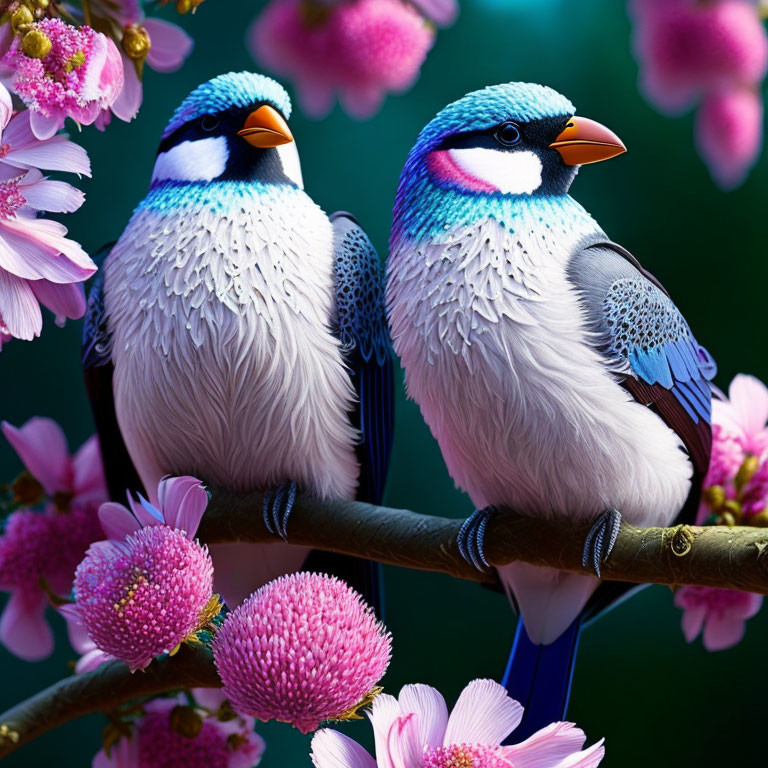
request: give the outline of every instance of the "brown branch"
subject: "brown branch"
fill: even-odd
[[[0,715],[0,759],[37,737],[75,718],[117,707],[124,702],[169,691],[194,687],[217,687],[221,686],[209,649],[204,646],[183,646],[176,655],[156,660],[143,672],[131,673],[127,665],[119,662],[110,662],[90,672],[69,677],[62,680]]]
[[[351,501],[324,501],[308,496],[299,496],[288,526],[290,543],[362,557],[397,566],[438,572],[473,581],[494,582],[494,574],[479,572],[461,558],[456,539],[462,520],[431,516]],[[640,529],[623,523],[613,551],[603,567],[603,579],[644,583],[712,586],[768,594],[768,529],[749,527],[689,527]],[[216,687],[220,684],[208,649],[183,647],[176,656],[154,661],[144,673],[131,674],[125,665],[115,662],[86,674],[69,677],[0,715],[0,759],[28,741],[76,717],[107,709],[132,699],[187,687]],[[517,560],[582,573],[592,572],[581,564],[583,544],[591,523],[527,517],[499,511],[487,524],[485,553],[490,564],[501,565]],[[275,540],[262,521],[262,496],[256,493],[240,497],[218,490],[213,496],[198,534],[207,543],[234,541],[267,542]]]
[[[460,556],[456,538],[463,520],[425,515],[350,501],[322,501],[309,496],[299,496],[288,525],[290,543],[357,556],[397,566],[445,573],[461,579],[491,582],[495,575],[480,573]],[[612,553],[602,568],[603,579],[674,586],[701,585],[768,594],[768,529],[752,527],[684,526],[673,528],[637,528],[624,522]],[[491,565],[502,565],[517,560],[582,573],[592,573],[591,568],[582,566],[583,545],[592,522],[537,518],[500,511],[489,520],[485,536],[485,554]],[[217,490],[200,529],[201,538],[210,543],[235,540],[257,542],[274,541],[262,521],[262,495],[256,494],[239,497]]]

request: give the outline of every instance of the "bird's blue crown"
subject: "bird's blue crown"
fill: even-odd
[[[572,115],[576,109],[568,99],[549,87],[533,83],[511,82],[504,84],[489,86],[466,95],[442,109],[421,132],[410,155],[422,154],[437,144],[446,136],[462,131],[483,130],[506,121],[524,122],[561,115]]]
[[[286,119],[290,118],[291,108],[290,98],[282,86],[267,76],[249,72],[230,72],[216,77],[200,85],[189,94],[175,111],[163,134],[164,138],[171,134],[185,123],[209,113],[215,113],[233,107],[245,108],[259,102],[267,103],[279,110]]]

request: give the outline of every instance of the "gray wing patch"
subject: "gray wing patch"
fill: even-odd
[[[111,337],[108,331],[103,296],[103,269],[101,269],[94,279],[89,294],[84,322],[81,355],[83,369],[87,370],[92,367],[103,366],[111,361]]]

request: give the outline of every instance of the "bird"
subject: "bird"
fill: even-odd
[[[503,683],[525,707],[524,721],[514,736],[521,740],[553,721],[565,719],[580,629],[628,591],[626,585],[600,581],[601,568],[616,539],[622,520],[641,527],[693,521],[711,449],[711,383],[717,367],[661,284],[623,247],[611,241],[593,217],[568,193],[580,166],[617,157],[627,148],[606,126],[577,114],[574,105],[556,90],[534,83],[509,82],[472,92],[445,107],[422,129],[404,164],[396,194],[386,273],[386,301],[393,346],[403,365],[408,396],[417,402],[457,486],[468,494],[476,510],[462,525],[458,542],[462,555],[480,570],[488,568],[483,545],[493,517],[507,511],[549,519],[593,523],[584,544],[584,564],[594,572],[581,574],[517,562],[497,567],[498,578],[520,616]]]
[[[143,488],[151,503],[159,481],[166,475],[192,475],[234,493],[263,492],[265,525],[284,541],[296,493],[307,492],[323,498],[358,499],[379,505],[384,491],[393,437],[393,362],[384,309],[383,270],[370,239],[352,215],[341,211],[329,217],[305,191],[296,144],[288,124],[292,105],[284,87],[262,74],[230,71],[196,87],[173,113],[159,143],[148,193],[137,206],[118,241],[105,249],[107,254],[89,296],[83,338],[83,367],[112,498],[124,497],[126,489]],[[377,566],[362,560],[328,555],[278,541],[263,545],[232,543],[211,546],[218,588],[230,608],[268,580],[310,566],[349,580],[375,605],[380,601]]]

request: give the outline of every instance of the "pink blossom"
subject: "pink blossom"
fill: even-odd
[[[685,586],[678,589],[675,594],[675,604],[683,610],[682,627],[687,642],[691,642],[703,631],[703,645],[710,652],[729,648],[739,643],[744,636],[746,620],[756,615],[762,604],[763,599],[761,595],[711,587],[695,586]]]
[[[124,80],[123,67],[119,51],[111,39],[87,26],[75,27],[57,18],[46,18],[36,23],[35,27],[49,38],[52,48],[44,59],[26,57],[21,49],[21,37],[16,37],[4,58],[4,63],[14,68],[13,89],[32,111],[30,127],[39,139],[51,138],[63,125],[67,116],[84,125],[93,124],[101,111],[112,106],[123,88]]]
[[[127,663],[132,670],[143,669],[157,656],[173,652],[183,642],[191,640],[218,613],[218,601],[213,595],[213,568],[207,548],[188,538],[183,532],[164,525],[154,525],[130,534],[121,544],[113,541],[98,542],[90,547],[75,573],[74,592],[79,619],[90,637],[99,649]]]
[[[697,0],[635,0],[632,4],[636,21],[635,34],[635,50],[642,69],[642,79],[648,98],[662,110],[675,111],[686,107],[701,93],[762,81],[768,62],[768,39],[754,5],[746,0],[717,0],[703,4]]]
[[[77,566],[89,545],[101,536],[96,511],[97,506],[107,495],[98,444],[94,436],[86,441],[73,457],[69,456],[66,440],[59,426],[51,420],[37,417],[16,428],[3,421],[2,430],[30,473],[40,484],[50,500],[42,513],[24,509],[10,514],[0,541],[0,589],[11,592],[11,596],[0,619],[0,641],[15,654],[28,661],[47,657],[53,649],[53,636],[44,616],[49,601],[40,579],[56,594],[69,594]]]
[[[713,423],[719,425],[733,435],[745,452],[760,455],[768,449],[768,387],[754,376],[739,374],[730,383],[727,399],[713,399]]]
[[[562,722],[545,727],[520,744],[501,746],[502,742],[521,723],[523,707],[509,696],[502,686],[492,680],[474,680],[464,689],[450,715],[442,695],[434,688],[424,685],[408,685],[402,689],[398,698],[383,694],[374,701],[370,719],[374,734],[376,760],[360,745],[342,733],[329,729],[320,730],[312,739],[312,760],[316,768],[442,768],[470,765],[485,768],[509,768],[527,766],[534,768],[593,768],[601,762],[604,752],[602,740],[584,751],[585,734],[572,723]]]
[[[267,67],[294,80],[302,106],[309,115],[319,117],[331,110],[335,92],[345,108],[353,117],[368,118],[378,110],[386,93],[404,91],[414,84],[427,53],[434,41],[434,30],[412,6],[399,0],[358,0],[330,5],[308,5],[298,0],[271,0],[253,24],[249,33],[249,43],[254,57]],[[315,17],[307,17],[308,7],[315,9]]]
[[[325,575],[298,573],[282,577],[263,586],[227,616],[213,640],[214,659],[227,697],[237,712],[263,720],[275,719],[290,723],[304,733],[316,729],[323,720],[346,718],[350,710],[364,703],[389,665],[392,639],[361,596],[343,582]]]
[[[145,705],[143,715],[134,723],[130,738],[121,738],[109,758],[103,749],[94,757],[93,768],[174,768],[178,766],[204,766],[208,768],[251,768],[258,765],[265,750],[264,740],[253,731],[254,720],[247,718],[236,718],[223,722],[198,710],[189,710],[184,696],[154,700]],[[202,724],[198,735],[192,736],[182,733],[174,725],[172,714],[177,707],[184,707],[189,716],[201,718]]]
[[[159,510],[142,497],[138,503],[129,497],[130,509],[113,502],[106,502],[99,510],[99,519],[110,540],[92,545],[76,570],[74,586],[76,615],[69,611],[70,620],[79,621],[98,649],[129,664],[132,670],[146,667],[154,658],[164,653],[173,653],[180,643],[191,641],[218,613],[220,604],[213,592],[213,567],[208,550],[193,539],[207,502],[207,493],[195,477],[165,478],[158,486]]]
[[[85,310],[85,299],[81,283],[96,271],[96,265],[77,243],[65,237],[67,230],[61,223],[37,217],[38,211],[71,212],[79,208],[84,199],[82,192],[64,182],[48,180],[36,168],[25,171],[0,163],[0,312],[8,335],[29,340],[39,335],[42,328],[41,304],[52,310],[59,320],[82,317]]]

